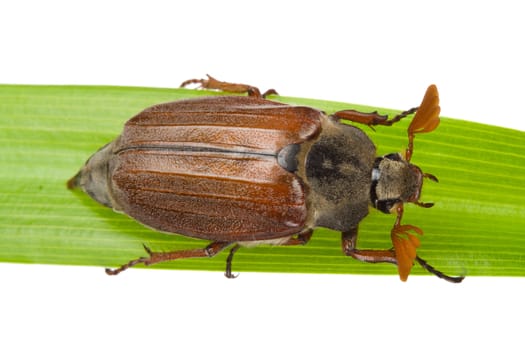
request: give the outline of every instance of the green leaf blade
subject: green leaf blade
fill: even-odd
[[[151,231],[123,215],[115,213],[99,205],[82,193],[66,190],[65,183],[96,150],[120,134],[125,121],[147,106],[172,100],[209,95],[214,93],[190,90],[84,86],[22,86],[2,85],[0,89],[0,219],[0,261],[29,263],[116,266],[143,255],[142,242],[156,250],[192,249],[205,246],[206,242]],[[525,155],[525,132],[444,118],[439,128],[431,134],[417,135],[413,160],[424,171],[438,176],[440,183],[425,182],[422,200],[437,203],[431,210],[407,205],[404,221],[422,228],[425,232],[419,252],[431,264],[447,273],[483,276],[525,276]],[[320,228],[315,233],[310,243],[303,247],[262,247],[240,250],[236,256],[234,270],[239,271],[392,274],[398,273],[393,265],[365,264],[343,256],[340,249],[340,234]],[[372,211],[360,226],[359,247],[383,249],[391,246],[389,233],[394,217]],[[363,128],[378,146],[378,154],[400,151],[406,147],[406,128],[409,122],[405,120],[390,128],[377,128],[377,132]],[[213,259],[192,259],[160,264],[157,268],[224,270],[225,252]],[[276,97],[279,101],[315,107],[330,112],[351,108],[367,111],[378,109],[335,102]],[[413,268],[415,274],[425,274],[421,268]],[[390,110],[379,109],[380,113],[396,113]]]

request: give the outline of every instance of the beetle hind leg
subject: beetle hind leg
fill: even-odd
[[[149,256],[147,257],[142,257],[132,260],[118,268],[112,269],[107,268],[105,271],[108,275],[116,275],[138,264],[143,264],[147,266],[157,263],[186,258],[205,257],[212,257],[214,256],[231,244],[231,242],[214,242],[203,248],[199,249],[183,250],[167,252],[154,252],[144,245],[144,248]]]
[[[265,98],[270,95],[277,95],[278,93],[273,89],[271,89],[262,94],[258,88],[250,85],[244,84],[232,83],[220,81],[214,78],[207,74],[208,79],[192,79],[184,81],[179,87],[185,87],[189,85],[195,84],[204,89],[218,90],[226,92],[235,93],[247,93],[249,96],[257,98]]]

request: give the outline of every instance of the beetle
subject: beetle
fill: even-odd
[[[154,253],[144,244],[148,256],[132,260],[116,269],[106,269],[107,274],[115,275],[137,264],[147,265],[184,258],[213,256],[230,246],[225,275],[232,278],[232,259],[239,247],[263,244],[282,245],[303,245],[309,241],[316,227],[323,227],[342,232],[342,253],[361,261],[375,263],[384,262],[396,264],[400,279],[406,281],[415,261],[431,273],[450,282],[460,282],[464,276],[452,277],[437,270],[416,254],[422,229],[401,223],[405,202],[428,208],[434,204],[419,201],[424,178],[437,181],[435,176],[425,173],[411,162],[415,134],[432,132],[439,125],[439,95],[435,85],[429,86],[419,107],[410,109],[389,119],[375,112],[367,113],[345,109],[330,115],[310,107],[290,105],[266,99],[275,89],[262,94],[255,86],[222,82],[208,75],[208,79],[193,79],[184,82],[181,87],[196,84],[202,88],[234,93],[238,95],[201,97],[160,104],[147,108],[126,122],[122,134],[92,155],[81,169],[66,185],[71,189],[78,187],[100,203],[122,213],[155,230],[211,241],[205,248]],[[397,215],[391,233],[392,248],[381,250],[360,249],[356,247],[359,223],[367,216],[370,207]],[[377,156],[375,145],[363,131],[342,121],[356,122],[369,126],[390,126],[410,115],[415,115],[408,128],[408,146],[405,152]]]

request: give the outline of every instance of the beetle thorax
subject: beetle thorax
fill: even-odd
[[[329,120],[324,120],[323,131],[307,151],[305,165],[305,181],[309,187],[310,212],[313,216],[313,225],[342,231],[356,226],[368,213],[372,166],[375,158],[375,148],[372,142],[360,129]]]

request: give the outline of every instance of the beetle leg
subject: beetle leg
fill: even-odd
[[[227,258],[226,263],[226,267],[225,276],[228,278],[232,279],[238,277],[238,273],[237,275],[232,274],[232,263],[233,257],[235,253],[241,246],[238,244],[237,244],[233,247],[232,247]]]
[[[218,90],[226,92],[235,93],[248,93],[249,96],[257,98],[265,98],[270,95],[275,95],[278,93],[273,89],[271,89],[262,94],[258,88],[250,85],[225,82],[217,80],[209,75],[207,75],[208,79],[192,79],[184,81],[179,87],[184,87],[193,84],[197,84],[201,88],[205,89]]]
[[[450,276],[434,268],[434,267],[427,263],[427,261],[423,259],[418,256],[415,257],[417,261],[424,269],[440,278],[452,283],[458,283],[462,282],[465,277],[466,276]]]
[[[390,263],[397,264],[397,260],[393,249],[385,250],[361,250],[356,248],[358,230],[357,226],[348,231],[342,233],[342,248],[345,255],[350,256],[358,260],[365,262],[373,263],[386,262]]]
[[[399,205],[396,209],[397,215],[396,221],[391,231],[391,237],[396,255],[399,274],[402,281],[406,281],[415,260],[425,269],[440,278],[453,283],[460,283],[464,278],[464,276],[450,276],[436,269],[425,261],[425,260],[418,256],[416,251],[420,244],[419,237],[409,232],[412,231],[421,236],[424,232],[418,227],[411,225],[401,225],[401,221],[403,214],[403,206]]]
[[[142,263],[147,266],[158,263],[168,261],[185,258],[204,257],[212,257],[217,254],[231,244],[231,242],[213,242],[206,247],[201,249],[183,250],[167,252],[152,252],[148,247],[144,245],[144,248],[150,257],[142,257],[132,260],[118,268],[114,269],[110,269],[108,268],[105,270],[108,275],[116,275],[125,270],[138,264]]]
[[[283,246],[304,245],[309,242],[311,238],[313,233],[313,229],[308,229],[299,233],[295,236],[289,237],[286,241],[278,243],[277,245]],[[233,257],[236,252],[241,246],[240,244],[236,244],[230,251],[226,261],[226,267],[225,276],[228,278],[235,278],[239,275],[232,274],[232,263]]]
[[[404,118],[416,112],[418,108],[415,107],[401,113],[390,119],[389,120],[387,115],[380,115],[377,111],[371,112],[361,112],[354,110],[344,110],[336,112],[331,116],[339,120],[345,120],[363,124],[373,128],[374,125],[390,126]]]
[[[307,244],[310,240],[313,234],[313,229],[308,229],[300,233],[295,236],[290,237],[288,240],[280,244],[280,245],[284,246],[303,245]]]

